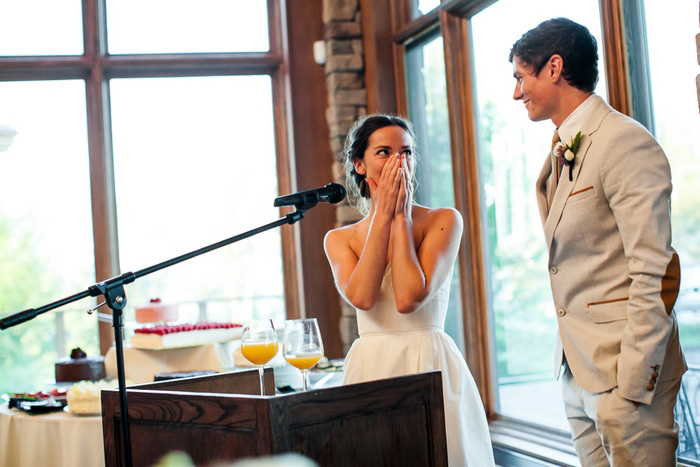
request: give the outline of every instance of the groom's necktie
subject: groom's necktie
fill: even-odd
[[[560,140],[559,135],[557,130],[555,130],[552,140],[550,151],[550,158],[552,169],[551,180],[550,187],[548,195],[548,209],[551,209],[553,199],[560,177],[562,166],[560,159],[554,155],[553,150],[556,145]]]

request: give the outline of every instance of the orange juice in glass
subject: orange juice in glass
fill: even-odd
[[[293,366],[300,370],[308,370],[314,366],[321,359],[322,355],[318,354],[319,355],[308,355],[302,356],[286,355],[284,356],[285,360]]]
[[[263,365],[269,362],[278,352],[278,345],[277,341],[272,343],[242,345],[241,351],[243,355],[247,360],[256,365]]]
[[[316,318],[307,319],[287,320],[285,324],[283,350],[283,355],[286,361],[300,370],[302,374],[302,385],[303,391],[308,390],[308,370],[314,366],[323,356],[323,345],[318,324]]]
[[[241,338],[241,352],[246,359],[258,367],[261,390],[261,395],[264,395],[264,365],[270,361],[277,354],[278,348],[278,344],[273,321],[269,319],[263,320],[249,320],[245,322],[243,332]]]

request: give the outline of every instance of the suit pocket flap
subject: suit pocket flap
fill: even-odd
[[[575,191],[573,191],[569,196],[569,201],[578,201],[586,199],[595,196],[595,190],[593,186],[589,186]]]
[[[627,307],[628,299],[623,299],[619,300],[607,302],[593,303],[588,305],[590,318],[597,323],[603,323],[617,321],[627,319]]]

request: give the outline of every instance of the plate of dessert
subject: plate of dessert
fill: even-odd
[[[32,414],[41,414],[59,411],[64,409],[65,405],[65,401],[61,401],[53,399],[33,400],[22,400],[15,399],[14,407],[27,413]]]
[[[7,399],[9,408],[16,408],[25,412],[34,414],[41,413],[45,413],[62,410],[66,403],[66,395],[67,391],[64,389],[57,388],[49,391],[44,391],[21,393],[12,393],[3,398]]]
[[[13,393],[8,396],[10,400],[14,399],[26,401],[37,401],[53,399],[58,400],[66,400],[67,389],[60,388],[56,388],[49,391],[44,391],[21,393]]]

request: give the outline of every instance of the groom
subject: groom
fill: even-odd
[[[577,454],[583,466],[674,466],[678,437],[673,411],[683,374],[687,369],[679,341],[677,321],[673,309],[680,283],[680,260],[671,245],[670,201],[671,188],[670,169],[666,156],[654,138],[637,122],[614,110],[593,92],[598,79],[596,40],[585,27],[563,17],[546,21],[527,32],[513,45],[510,55],[516,81],[513,99],[522,101],[532,121],[551,120],[556,128],[552,153],[547,157],[535,187],[549,253],[548,264],[550,281],[559,329],[556,362],[557,377],[563,367],[562,395]]]

